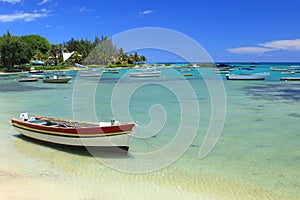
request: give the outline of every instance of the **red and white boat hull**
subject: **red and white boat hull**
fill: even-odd
[[[93,147],[120,147],[124,149],[128,149],[132,135],[132,131],[135,126],[134,123],[123,124],[119,125],[102,127],[95,127],[97,126],[79,128],[65,127],[46,125],[36,124],[31,122],[14,119],[12,119],[12,124],[16,131],[25,136],[35,139],[47,142],[64,145],[78,146]]]

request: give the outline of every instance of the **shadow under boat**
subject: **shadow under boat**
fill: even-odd
[[[45,141],[39,140],[25,136],[20,134],[17,134],[13,136],[21,140],[35,145],[39,145],[56,150],[76,155],[88,157],[111,158],[128,158],[130,157],[130,153],[123,147],[114,146],[104,147],[95,147],[75,146],[58,144]],[[19,151],[23,151],[20,148]]]

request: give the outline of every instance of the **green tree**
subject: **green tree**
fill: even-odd
[[[83,58],[82,60],[82,56],[77,52],[74,52],[74,53],[71,58],[71,61],[74,65],[75,63],[82,64]]]
[[[34,52],[33,59],[36,60],[44,60],[44,56],[42,52],[38,50]]]
[[[146,62],[147,61],[146,57],[142,55],[141,57],[140,55],[140,62]]]
[[[29,60],[27,53],[26,55],[27,49],[26,43],[19,38],[19,37],[11,35],[8,31],[7,34],[5,34],[1,37],[0,42],[0,50],[1,62],[3,66],[9,70],[13,68],[15,66],[13,65],[29,63]]]
[[[39,54],[39,52],[42,54],[47,54],[50,49],[51,45],[49,41],[45,38],[38,35],[27,35],[25,36],[21,36],[20,39],[25,42],[28,48],[29,55],[32,57],[36,54]],[[44,56],[40,56],[41,58]]]
[[[49,51],[50,58],[50,62],[54,64],[54,65],[58,65],[60,61],[61,51],[62,51],[60,47],[60,45],[54,44],[52,44]]]
[[[116,64],[131,64],[141,62],[145,62],[147,57],[139,55],[136,51],[134,54],[129,54],[129,56],[127,56],[127,55],[121,47],[118,51],[117,56],[115,63]]]
[[[116,61],[115,63],[118,64],[127,64],[128,62],[128,58],[125,52],[121,47],[118,51]]]
[[[76,51],[78,47],[78,40],[76,40],[73,38],[72,37],[70,41],[69,39],[69,41],[65,43],[66,48],[69,52]]]
[[[72,39],[65,43],[66,49],[70,52],[76,51],[77,52],[81,55],[83,59],[87,57],[92,50],[99,44],[100,44],[101,40],[96,36],[94,40],[94,42],[90,41],[86,38],[87,39],[80,39],[80,40],[72,38]]]

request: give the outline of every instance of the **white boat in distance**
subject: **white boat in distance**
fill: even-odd
[[[119,73],[119,69],[117,68],[108,68],[104,70],[103,73],[113,73],[114,74]]]
[[[270,73],[264,72],[265,73],[260,73],[244,74],[226,74],[227,81],[228,80],[264,80],[265,78],[266,77],[270,75]]]
[[[101,77],[101,73],[99,73],[92,71],[83,71],[79,73],[79,76],[82,77]]]
[[[161,71],[157,70],[157,68],[139,68],[141,69],[136,69],[136,71],[135,72],[131,72],[130,75],[132,77],[160,77]]]
[[[288,69],[286,68],[282,68],[270,67],[270,70],[273,71],[286,71]]]
[[[43,79],[43,83],[67,83],[73,78],[68,76],[66,77],[60,77],[55,75],[54,77],[53,75],[53,78],[46,77]]]

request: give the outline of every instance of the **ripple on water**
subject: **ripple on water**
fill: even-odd
[[[27,84],[21,84],[18,82],[9,82],[1,84],[0,91],[1,92],[19,92],[26,91],[43,90],[52,89],[54,88],[48,87],[40,87]]]
[[[300,118],[300,114],[298,113],[289,113],[288,116]]]
[[[300,100],[300,84],[281,84],[269,83],[271,84],[253,85],[248,85],[242,88],[242,90],[246,91],[248,95],[252,95],[255,98],[259,97],[268,100],[289,100],[296,101]]]

